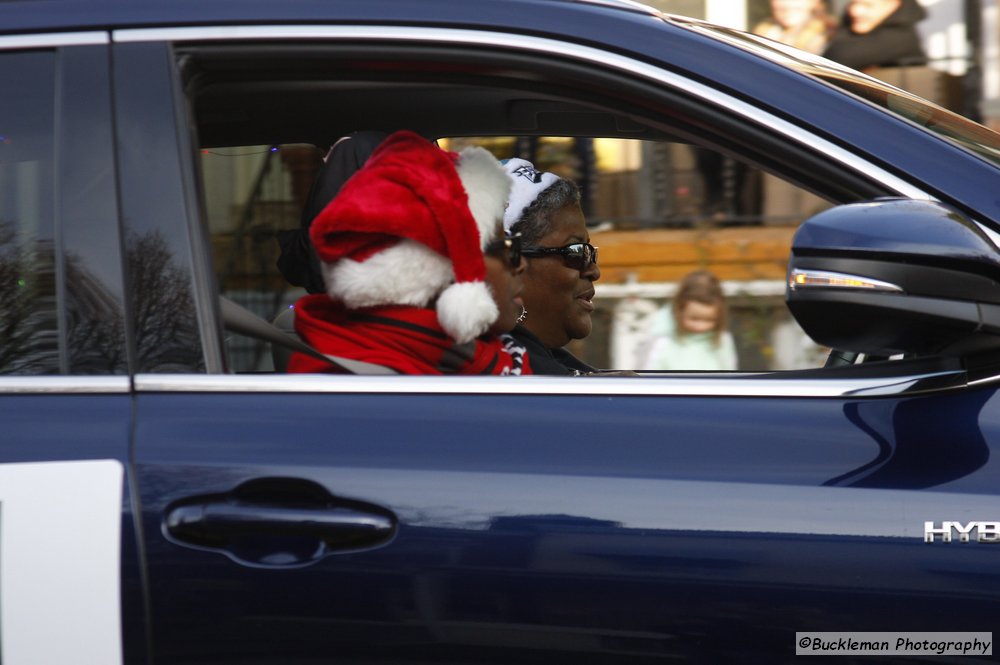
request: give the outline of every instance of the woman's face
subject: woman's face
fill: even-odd
[[[692,300],[684,303],[679,313],[679,327],[686,333],[703,333],[715,330],[718,324],[720,309],[719,304],[708,304]]]
[[[509,251],[505,251],[495,255],[483,255],[486,267],[486,281],[499,311],[499,315],[497,319],[488,330],[489,334],[496,335],[507,332],[513,329],[522,311],[523,303],[521,297],[523,286],[522,276],[526,267],[526,260],[522,257],[516,267],[511,267],[509,259]]]
[[[772,17],[784,28],[789,29],[798,27],[807,23],[811,18],[819,0],[771,0]]]
[[[593,282],[600,278],[600,271],[596,264],[590,264],[582,271],[568,266],[565,259],[558,255],[529,257],[524,277],[523,299],[528,313],[523,325],[534,334],[549,348],[562,347],[572,339],[582,339],[590,334],[592,327],[591,315],[594,310],[593,298],[595,293]],[[558,248],[575,243],[589,243],[590,239],[580,205],[574,203],[561,208],[550,216],[551,232],[531,245],[536,247]]]

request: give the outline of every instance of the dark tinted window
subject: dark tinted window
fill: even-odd
[[[0,374],[119,374],[128,372],[124,327],[124,314],[114,166],[111,136],[110,89],[105,45],[67,47],[63,49],[0,53],[0,184]]]
[[[125,347],[122,269],[111,121],[110,86],[106,45],[65,47],[59,51],[59,102],[56,140],[57,220],[59,253],[65,279],[59,292],[69,374],[118,374],[127,372],[128,366]]]
[[[55,94],[54,85],[55,55],[52,51],[0,54],[0,128],[0,374],[44,374],[60,372],[59,337],[56,297],[56,272],[54,228],[54,146]]]
[[[137,372],[162,373],[202,372],[205,364],[194,293],[195,264],[187,221],[198,213],[190,204],[185,182],[188,154],[177,138],[178,114],[183,112],[173,94],[173,75],[167,47],[162,44],[125,44],[118,47],[114,66],[116,90],[116,124],[125,248],[125,265],[131,310],[130,318],[135,340],[135,368]]]

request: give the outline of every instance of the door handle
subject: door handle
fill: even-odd
[[[365,550],[386,544],[395,537],[398,521],[391,511],[374,505],[334,496],[317,484],[307,480],[270,478],[244,483],[228,493],[197,496],[172,504],[164,514],[163,530],[168,539],[182,545],[223,552],[239,562],[254,565],[306,565],[330,554]]]

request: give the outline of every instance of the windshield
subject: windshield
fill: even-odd
[[[806,74],[819,78],[866,100],[896,115],[918,124],[938,135],[995,163],[1000,165],[1000,134],[910,93],[906,92],[879,80],[810,53],[759,36],[690,19],[671,17],[674,21],[694,30],[708,34]]]

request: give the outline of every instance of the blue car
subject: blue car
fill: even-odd
[[[176,665],[198,663],[791,663],[810,635],[890,633],[990,633],[1000,613],[997,536],[1000,519],[1000,397],[1000,135],[877,79],[754,36],[615,0],[327,0],[69,0],[0,2],[0,494],[0,662]],[[444,141],[624,141],[646,156],[709,149],[820,203],[797,220],[775,292],[799,326],[830,358],[813,365],[728,372],[639,372],[639,376],[511,378],[284,374],[267,362],[282,345],[264,322],[296,296],[273,268],[274,226],[296,226],[294,147],[311,154],[354,130],[402,128]],[[729,229],[750,234],[767,226],[754,222]],[[913,651],[878,662],[910,662]],[[687,189],[663,187],[675,202]],[[991,659],[983,650],[960,662]]]

